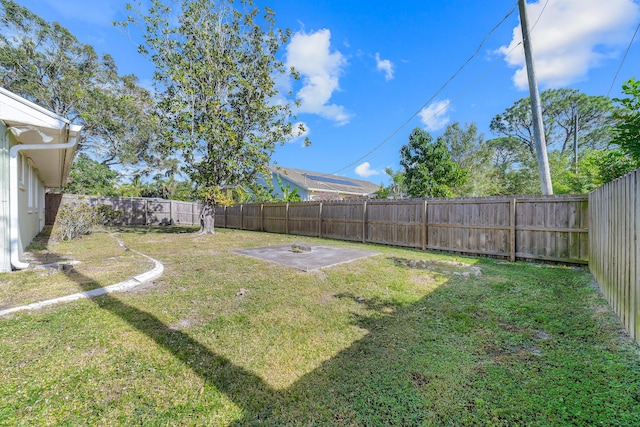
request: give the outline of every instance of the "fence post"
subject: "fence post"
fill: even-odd
[[[289,204],[287,201],[285,209],[285,234],[289,234]]]
[[[145,225],[150,225],[149,220],[149,199],[145,200],[145,215],[144,219],[145,221]]]
[[[422,251],[426,250],[427,242],[428,242],[428,238],[427,213],[427,200],[424,200],[423,207],[423,217],[422,238]]]
[[[243,230],[245,229],[244,224],[244,204],[240,204],[240,216],[241,218],[240,229]]]
[[[321,201],[319,205],[318,222],[318,237],[321,238],[322,238],[322,220],[323,204]]]
[[[362,230],[362,243],[366,243],[367,231],[367,203],[366,199],[363,203],[363,218],[362,223],[363,221]]]
[[[264,232],[264,204],[261,203],[260,208],[260,231],[263,232]]]
[[[511,199],[510,202],[510,261],[515,263],[516,259],[516,199]]]

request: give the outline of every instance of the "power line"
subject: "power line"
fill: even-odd
[[[387,137],[367,153],[351,163],[327,175],[334,175],[358,163],[379,149],[385,144],[401,130],[443,91],[449,84],[470,62],[480,51],[483,46],[492,34],[514,13],[517,8],[517,3],[510,12],[508,12],[487,34],[483,39],[475,51],[462,65],[421,107]]]
[[[637,26],[629,44],[627,48],[620,64],[616,72],[608,92],[607,93],[607,97],[609,97],[612,90],[615,84],[615,82],[620,72],[629,52],[631,47],[640,28],[640,21]]]
[[[529,34],[531,34],[534,28],[535,28],[543,14],[545,10],[549,3],[549,0],[547,0],[540,13],[538,17],[534,23],[529,30]]]

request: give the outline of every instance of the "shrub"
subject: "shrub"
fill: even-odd
[[[96,219],[98,224],[107,225],[115,225],[120,223],[122,219],[123,213],[122,211],[119,211],[108,205],[100,205],[95,208],[97,218]]]
[[[53,232],[54,236],[60,240],[70,240],[80,236],[90,234],[99,221],[98,210],[81,202],[72,202],[63,204],[58,212]]]

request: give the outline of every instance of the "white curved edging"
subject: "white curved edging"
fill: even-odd
[[[126,291],[135,287],[156,279],[160,277],[164,270],[164,265],[160,262],[142,253],[127,247],[123,242],[113,235],[110,235],[118,242],[120,246],[128,250],[144,257],[150,260],[154,263],[154,268],[144,273],[142,273],[122,282],[112,285],[83,292],[73,294],[26,305],[0,310],[0,316],[2,316],[20,311],[33,310],[38,310],[45,307],[57,304],[104,295],[109,293]]]

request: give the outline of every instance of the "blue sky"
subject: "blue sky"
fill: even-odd
[[[291,29],[293,36],[282,52],[282,60],[298,69],[302,78],[300,82],[282,82],[282,88],[291,88],[302,102],[297,119],[306,125],[313,146],[304,147],[299,138],[278,148],[273,159],[280,165],[386,183],[385,167],[398,168],[399,150],[415,127],[426,129],[436,138],[450,122],[476,123],[487,139],[494,137],[489,130],[490,119],[529,93],[522,51],[516,0],[496,0],[489,2],[453,0],[412,1],[256,0],[258,6],[267,6],[275,11],[277,26]],[[640,78],[640,35],[629,45],[640,21],[640,3],[636,0],[541,0],[529,3],[528,10],[535,61],[540,90],[551,88],[575,88],[589,95],[621,96],[621,84],[632,77]],[[153,66],[136,52],[136,43],[112,26],[112,21],[125,18],[125,0],[16,0],[49,21],[57,21],[68,28],[83,42],[91,44],[100,52],[113,55],[122,73],[133,73],[149,85]],[[444,89],[439,91],[481,45],[477,53]],[[508,15],[505,21],[487,38],[488,34]]]

